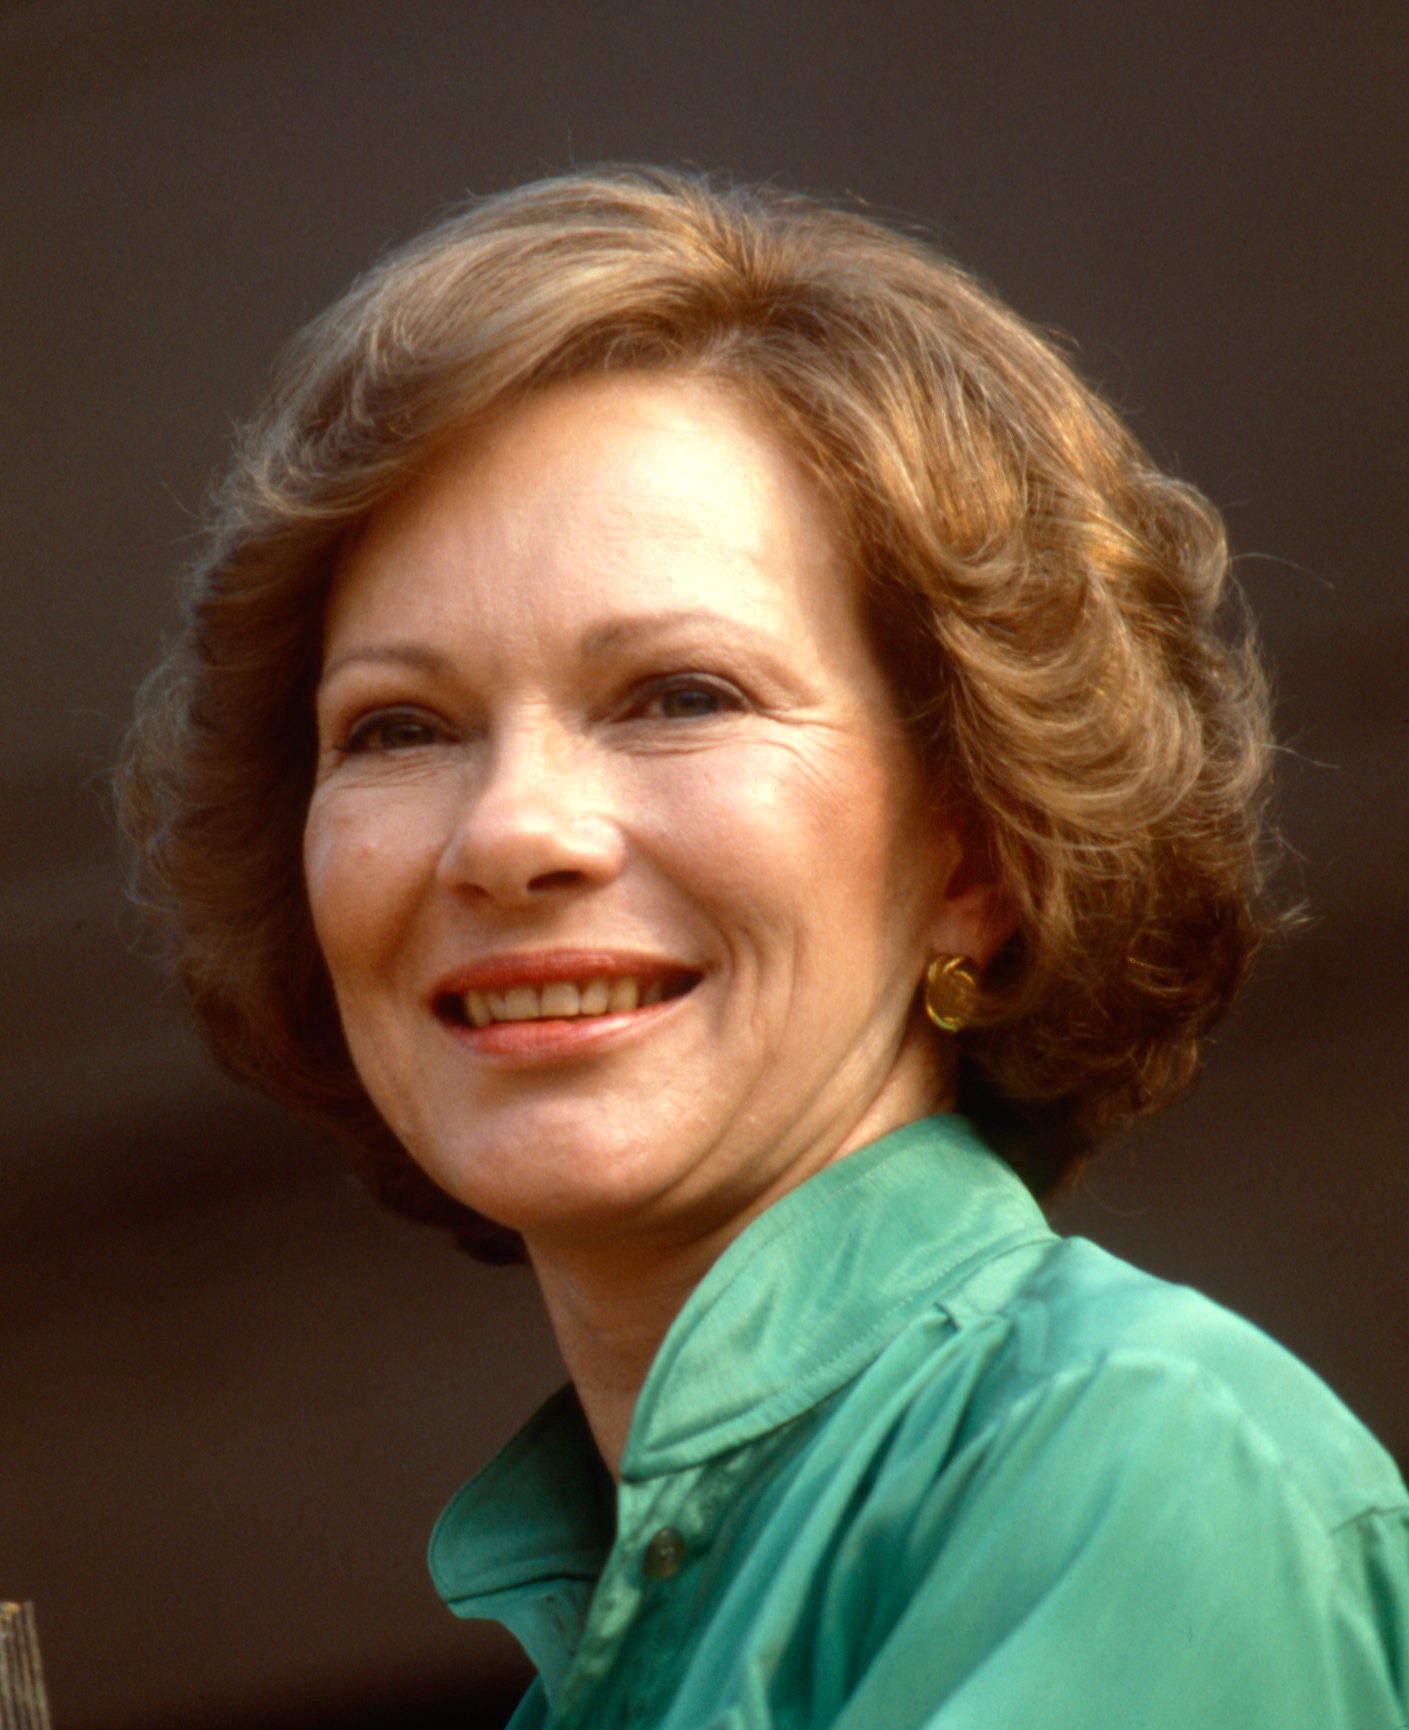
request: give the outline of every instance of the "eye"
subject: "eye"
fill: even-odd
[[[348,734],[342,750],[348,755],[392,753],[422,749],[439,741],[444,735],[443,728],[431,719],[414,711],[391,711],[371,714],[359,720]]]
[[[739,691],[724,680],[702,675],[681,675],[653,682],[641,694],[636,711],[648,719],[658,718],[668,721],[689,721],[705,719],[727,712],[738,711],[745,707],[745,700]]]

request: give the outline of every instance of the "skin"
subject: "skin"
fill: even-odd
[[[452,1195],[523,1235],[563,1352],[604,1457],[615,1470],[638,1389],[669,1323],[718,1253],[754,1216],[817,1170],[899,1125],[949,1105],[949,1055],[916,1006],[921,972],[938,951],[987,959],[1006,931],[999,892],[979,878],[919,767],[864,631],[858,587],[817,487],[757,412],[704,378],[623,375],[557,387],[511,412],[489,435],[455,447],[371,519],[335,574],[317,702],[320,762],[306,828],[305,867],[312,912],[354,1058],[371,1097],[423,1168]],[[600,975],[654,981],[662,1001],[622,1013],[473,1026],[463,994]]]

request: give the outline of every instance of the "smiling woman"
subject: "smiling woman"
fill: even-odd
[[[122,780],[141,893],[173,935],[173,959],[220,1060],[342,1134],[385,1200],[450,1227],[479,1255],[531,1260],[574,1384],[450,1504],[432,1542],[432,1574],[453,1610],[507,1621],[541,1670],[516,1724],[891,1726],[1402,1726],[1409,1631],[1409,1499],[1385,1456],[1307,1372],[1235,1318],[1050,1233],[1038,1208],[1113,1127],[1176,1093],[1262,936],[1259,794],[1268,749],[1256,661],[1214,628],[1227,560],[1212,508],[1158,472],[1053,349],[947,262],[864,219],[804,201],[651,172],[552,181],[478,205],[378,268],[301,339],[231,468],[181,644],[147,691]]]
[[[1006,932],[992,885],[949,890],[964,853],[904,731],[863,624],[859,593],[815,484],[738,395],[699,378],[625,374],[556,386],[442,457],[373,518],[334,572],[316,705],[321,748],[304,845],[311,910],[357,1070],[403,1145],[449,1195],[523,1235],[542,1279],[549,1237],[569,1255],[608,1236],[618,1277],[627,1277],[637,1245],[686,1253],[701,1273],[754,1212],[830,1160],[930,1111],[946,1090],[937,1044],[914,1007],[917,958],[942,951],[989,957]]]

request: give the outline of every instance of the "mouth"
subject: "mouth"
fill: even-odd
[[[589,974],[581,977],[547,980],[540,984],[514,983],[495,989],[483,988],[441,993],[434,1002],[437,1015],[454,1025],[483,1028],[503,1023],[582,1020],[629,1013],[685,995],[699,982],[700,974],[683,970],[634,974]]]

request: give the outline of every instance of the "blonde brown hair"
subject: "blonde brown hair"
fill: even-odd
[[[1214,625],[1229,567],[1222,525],[1207,501],[1157,468],[1051,343],[928,247],[860,215],[789,195],[656,171],[624,170],[553,179],[475,204],[378,266],[295,341],[218,489],[206,552],[190,577],[184,634],[144,690],[118,785],[139,896],[158,918],[208,1044],[229,1072],[291,1103],[351,1142],[370,1181],[393,1206],[449,1225],[489,1260],[515,1256],[519,1240],[435,1191],[376,1116],[348,1056],[303,893],[300,840],[315,758],[311,712],[327,583],[340,544],[442,446],[552,382],[612,369],[690,370],[729,382],[766,412],[838,504],[898,702],[938,787],[969,824],[1011,897],[1018,929],[985,974],[976,1020],[958,1036],[964,1101],[1006,1135],[1005,1147],[1039,1194],[1054,1189],[1105,1134],[1169,1099],[1191,1076],[1199,1038],[1231,1001],[1260,937],[1261,795],[1268,753],[1263,682],[1249,646],[1227,645]]]

